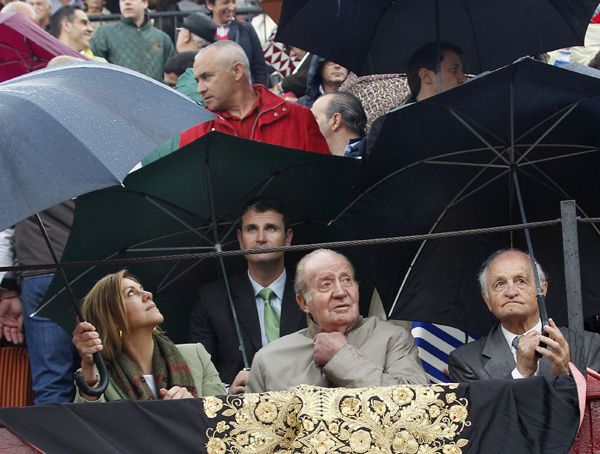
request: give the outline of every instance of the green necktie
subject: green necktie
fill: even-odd
[[[280,318],[279,314],[275,311],[271,304],[271,299],[274,294],[273,290],[265,286],[258,294],[264,301],[264,326],[267,337],[270,342],[278,338],[279,338]]]

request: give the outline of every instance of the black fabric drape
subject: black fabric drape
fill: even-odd
[[[124,401],[101,404],[68,404],[0,410],[0,422],[16,434],[47,453],[211,452],[231,452],[243,448],[263,452],[278,448],[285,452],[329,446],[330,453],[344,446],[358,452],[374,448],[395,452],[410,452],[420,444],[443,446],[451,453],[534,453],[555,454],[568,452],[577,432],[579,413],[575,383],[571,377],[561,376],[552,382],[540,377],[524,380],[494,380],[457,384],[423,386],[411,385],[384,388],[334,389],[300,386],[293,392],[282,392],[172,401]]]

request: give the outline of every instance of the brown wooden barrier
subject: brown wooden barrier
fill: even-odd
[[[26,348],[12,347],[2,347],[0,350],[0,407],[17,407],[32,405],[31,375]]]

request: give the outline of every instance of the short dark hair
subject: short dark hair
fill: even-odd
[[[193,67],[194,59],[197,52],[195,51],[187,51],[185,52],[177,53],[171,57],[165,62],[163,70],[166,73],[174,73],[180,76],[188,68]]]
[[[325,114],[327,119],[331,118],[336,113],[340,113],[341,116],[347,128],[359,135],[361,137],[365,137],[366,131],[367,117],[361,102],[356,96],[348,92],[336,92],[328,95],[330,99],[326,109]]]
[[[60,8],[51,16],[49,24],[49,28],[50,32],[54,37],[58,39],[62,31],[62,21],[65,19],[71,23],[75,18],[75,10],[83,10],[78,6],[68,5]]]
[[[284,224],[284,228],[287,230],[289,227],[289,220],[283,205],[279,200],[269,197],[257,196],[247,201],[242,210],[240,218],[244,216],[248,211],[253,210],[259,213],[263,213],[267,211],[273,211],[282,215]]]
[[[461,56],[463,52],[461,48],[448,42],[442,41],[439,42],[439,54],[438,51],[438,42],[432,41],[417,49],[408,60],[406,74],[408,83],[412,96],[416,97],[420,91],[421,87],[421,83],[419,75],[419,71],[422,67],[437,73],[437,63],[442,61],[447,51],[451,51]]]

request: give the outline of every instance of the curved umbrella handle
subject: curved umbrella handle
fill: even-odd
[[[99,383],[94,387],[89,386],[85,380],[81,371],[77,371],[74,378],[77,385],[83,394],[93,397],[100,397],[105,391],[108,385],[109,377],[107,369],[104,360],[99,352],[97,352],[92,355],[97,368],[99,376]]]

